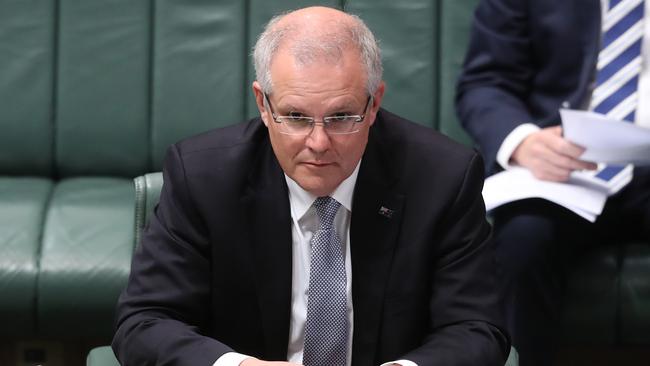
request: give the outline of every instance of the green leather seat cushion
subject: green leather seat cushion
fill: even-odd
[[[563,320],[565,342],[579,344],[619,345],[646,345],[650,343],[650,274],[650,247],[644,243],[618,243],[614,245],[592,249],[572,268],[567,288],[567,302]]]
[[[636,243],[628,245],[624,248],[624,256],[621,266],[620,305],[621,322],[620,337],[622,343],[636,345],[646,345],[650,344],[650,246],[646,243]]]
[[[613,246],[607,246],[587,251],[585,256],[571,268],[566,290],[567,298],[564,312],[563,330],[564,341],[571,343],[615,344],[617,336],[616,332],[617,326],[617,308],[619,285],[619,250]]]
[[[44,337],[91,337],[110,339],[116,300],[128,277],[134,240],[134,187],[131,179],[109,178],[70,178],[62,181],[54,188],[44,227],[38,282],[37,311],[40,335]]]
[[[53,184],[47,179],[38,178],[0,177],[0,299],[0,336],[25,336],[32,335],[35,329],[34,315],[35,310],[36,286],[41,230],[48,201]]]

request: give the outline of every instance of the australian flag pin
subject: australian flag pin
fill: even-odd
[[[378,214],[390,219],[393,216],[394,212],[395,211],[384,206],[381,206],[378,212]]]

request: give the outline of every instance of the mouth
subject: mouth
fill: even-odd
[[[304,162],[301,164],[311,167],[315,167],[319,168],[334,165],[334,163],[330,162]]]

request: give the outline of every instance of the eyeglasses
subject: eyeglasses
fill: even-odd
[[[293,112],[289,115],[276,115],[271,105],[267,94],[264,92],[264,101],[272,115],[273,120],[281,126],[280,133],[291,135],[309,135],[318,121],[313,117],[305,116],[297,112]],[[323,117],[321,123],[328,134],[351,134],[359,131],[359,124],[365,119],[365,113],[371,104],[373,99],[370,95],[364,109],[364,114],[358,115],[338,114],[331,116]]]

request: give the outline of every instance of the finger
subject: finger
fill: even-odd
[[[580,160],[576,160],[576,163],[580,166],[574,169],[579,170],[596,170],[598,167],[597,163]]]
[[[558,125],[559,126],[555,126],[547,128],[548,131],[552,134],[556,136],[562,136],[562,126]]]
[[[597,164],[592,162],[588,162],[564,155],[558,154],[551,150],[546,151],[544,147],[540,147],[540,152],[538,155],[539,158],[544,160],[544,164],[546,164],[557,167],[565,171],[562,175],[570,174],[571,171],[578,170],[594,170],[597,168]]]
[[[575,170],[592,170],[597,168],[597,164],[581,160],[578,158],[583,154],[586,149],[579,145],[570,142],[563,138],[554,138],[557,136],[554,136],[545,140],[549,147],[556,155],[552,158],[557,161],[556,165]]]
[[[548,139],[549,146],[552,150],[558,154],[566,156],[574,159],[578,159],[584,152],[586,149],[578,145],[574,144],[563,138],[559,138],[555,139]]]
[[[559,126],[544,128],[539,136],[539,141],[543,144],[547,145],[556,153],[569,156],[575,158],[579,157],[584,152],[584,148],[578,145],[571,143],[562,136],[562,127]]]
[[[537,176],[544,180],[563,181],[567,180],[574,166],[576,161],[561,155],[555,153],[549,149],[538,155],[537,172]]]
[[[563,155],[558,155],[555,159],[548,161],[548,165],[549,164],[558,168],[569,172],[578,169],[582,169],[582,166],[579,160]]]
[[[593,170],[597,168],[597,164],[577,159],[563,155],[558,155],[547,161],[548,163],[569,171],[578,170]]]
[[[550,145],[541,144],[536,147],[534,156],[539,160],[545,165],[555,166],[566,169],[571,169],[571,162],[572,158],[561,154],[556,151]]]
[[[545,170],[541,171],[537,171],[533,170],[532,172],[535,177],[540,180],[546,181],[557,182],[565,182],[569,179],[569,175],[561,171]]]
[[[539,169],[532,171],[535,177],[541,180],[557,182],[564,182],[568,180],[570,176],[570,171],[563,169],[550,165],[545,165]]]

